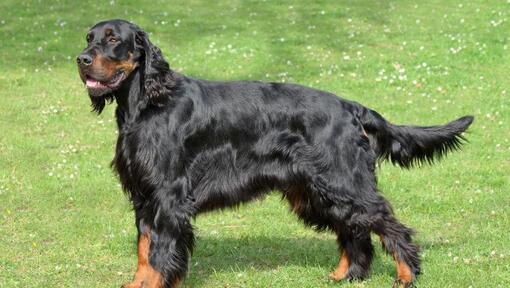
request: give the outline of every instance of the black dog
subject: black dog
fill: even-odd
[[[379,234],[384,249],[396,260],[398,277],[395,285],[410,286],[420,271],[418,247],[411,242],[412,231],[397,221],[388,202],[377,192],[375,168],[377,159],[387,159],[406,168],[422,162],[430,162],[459,147],[463,139],[461,134],[473,122],[473,117],[466,116],[444,126],[420,127],[392,125],[374,111],[331,94],[298,85],[254,82],[212,82],[188,78],[171,70],[158,49],[141,29],[127,21],[113,20],[96,24],[87,35],[88,46],[77,59],[80,75],[88,90],[94,110],[100,113],[107,102],[117,101],[116,117],[119,133],[113,165],[118,173],[124,189],[133,203],[138,231],[138,268],[133,282],[123,287],[178,287],[185,276],[194,241],[191,219],[200,212],[237,205],[260,197],[273,190],[280,190],[292,209],[308,226],[336,233],[341,251],[339,265],[329,276],[335,280],[365,279],[368,275],[373,255],[370,233]]]

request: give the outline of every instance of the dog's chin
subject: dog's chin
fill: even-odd
[[[88,88],[87,86],[88,93],[91,98],[101,98],[108,95],[112,94],[115,90],[115,89],[107,87],[108,88]]]

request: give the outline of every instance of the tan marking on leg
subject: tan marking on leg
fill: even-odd
[[[130,283],[126,284],[121,287],[125,288],[158,288],[163,287],[163,282],[160,273],[155,270],[150,264],[149,260],[150,244],[150,232],[146,233],[140,235],[138,241],[138,259],[137,270],[135,274],[134,280]]]
[[[331,279],[335,281],[339,281],[345,279],[348,273],[350,262],[347,253],[343,251],[338,265],[335,271],[332,272],[329,276]]]
[[[289,202],[291,206],[291,211],[295,213],[299,211],[301,204],[301,198],[297,193],[295,194],[291,194],[293,195],[289,198]]]
[[[380,238],[381,245],[382,245],[384,249],[386,247],[384,241],[384,236],[382,234],[378,234],[378,235]]]
[[[299,212],[302,206],[302,202],[303,200],[302,198],[305,192],[305,188],[299,185],[295,185],[284,191],[285,198],[289,201],[290,206],[290,210],[295,213]]]
[[[413,282],[414,278],[413,273],[412,273],[410,268],[409,267],[406,263],[402,261],[394,254],[393,257],[395,261],[396,265],[397,273],[397,279],[401,282],[396,284],[396,287],[406,287],[408,283],[409,284]],[[379,234],[380,240],[383,246],[385,246],[384,240],[384,236],[381,234]]]
[[[412,282],[413,280],[413,274],[410,269],[408,265],[404,262],[399,260],[395,257],[397,272],[397,276],[401,283],[403,284],[407,284]]]
[[[179,279],[178,279],[174,281],[171,287],[174,288],[180,288],[182,285],[182,281]]]

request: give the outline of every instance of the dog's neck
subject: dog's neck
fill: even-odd
[[[114,92],[115,100],[117,104],[117,113],[122,113],[125,121],[127,121],[130,119],[135,119],[140,113],[144,109],[149,105],[148,100],[143,94],[143,80],[140,72],[137,68],[126,80],[126,85],[121,86],[118,90]]]
[[[137,69],[132,72],[126,80],[126,84],[121,86],[118,90],[114,92],[115,102],[117,102],[117,108],[115,112],[115,115],[117,119],[117,124],[120,131],[127,124],[135,121],[139,116],[141,111],[145,109],[149,105],[148,101],[143,94],[143,80],[140,71]]]
[[[159,98],[154,99],[150,99],[147,93],[145,83],[146,79],[144,79],[145,76],[140,67],[132,72],[121,87],[113,93],[117,106],[116,114],[118,119],[120,128],[121,124],[135,122],[139,117],[143,111],[150,107],[157,107],[161,108],[167,105],[172,98],[176,97],[180,93],[176,93],[179,89],[177,88],[184,76],[169,69],[169,70],[163,72],[163,76],[157,81],[163,81],[160,79],[165,79],[160,89],[165,92],[159,95]]]

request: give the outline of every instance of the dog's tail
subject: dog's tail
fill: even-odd
[[[388,159],[394,164],[407,168],[426,162],[432,163],[435,160],[440,158],[450,151],[459,150],[462,143],[467,140],[462,135],[474,120],[474,116],[465,116],[458,119],[443,126],[433,126],[427,127],[394,125],[385,120],[381,115],[372,110],[362,107],[360,118],[362,124],[369,137],[371,145],[380,159]]]

